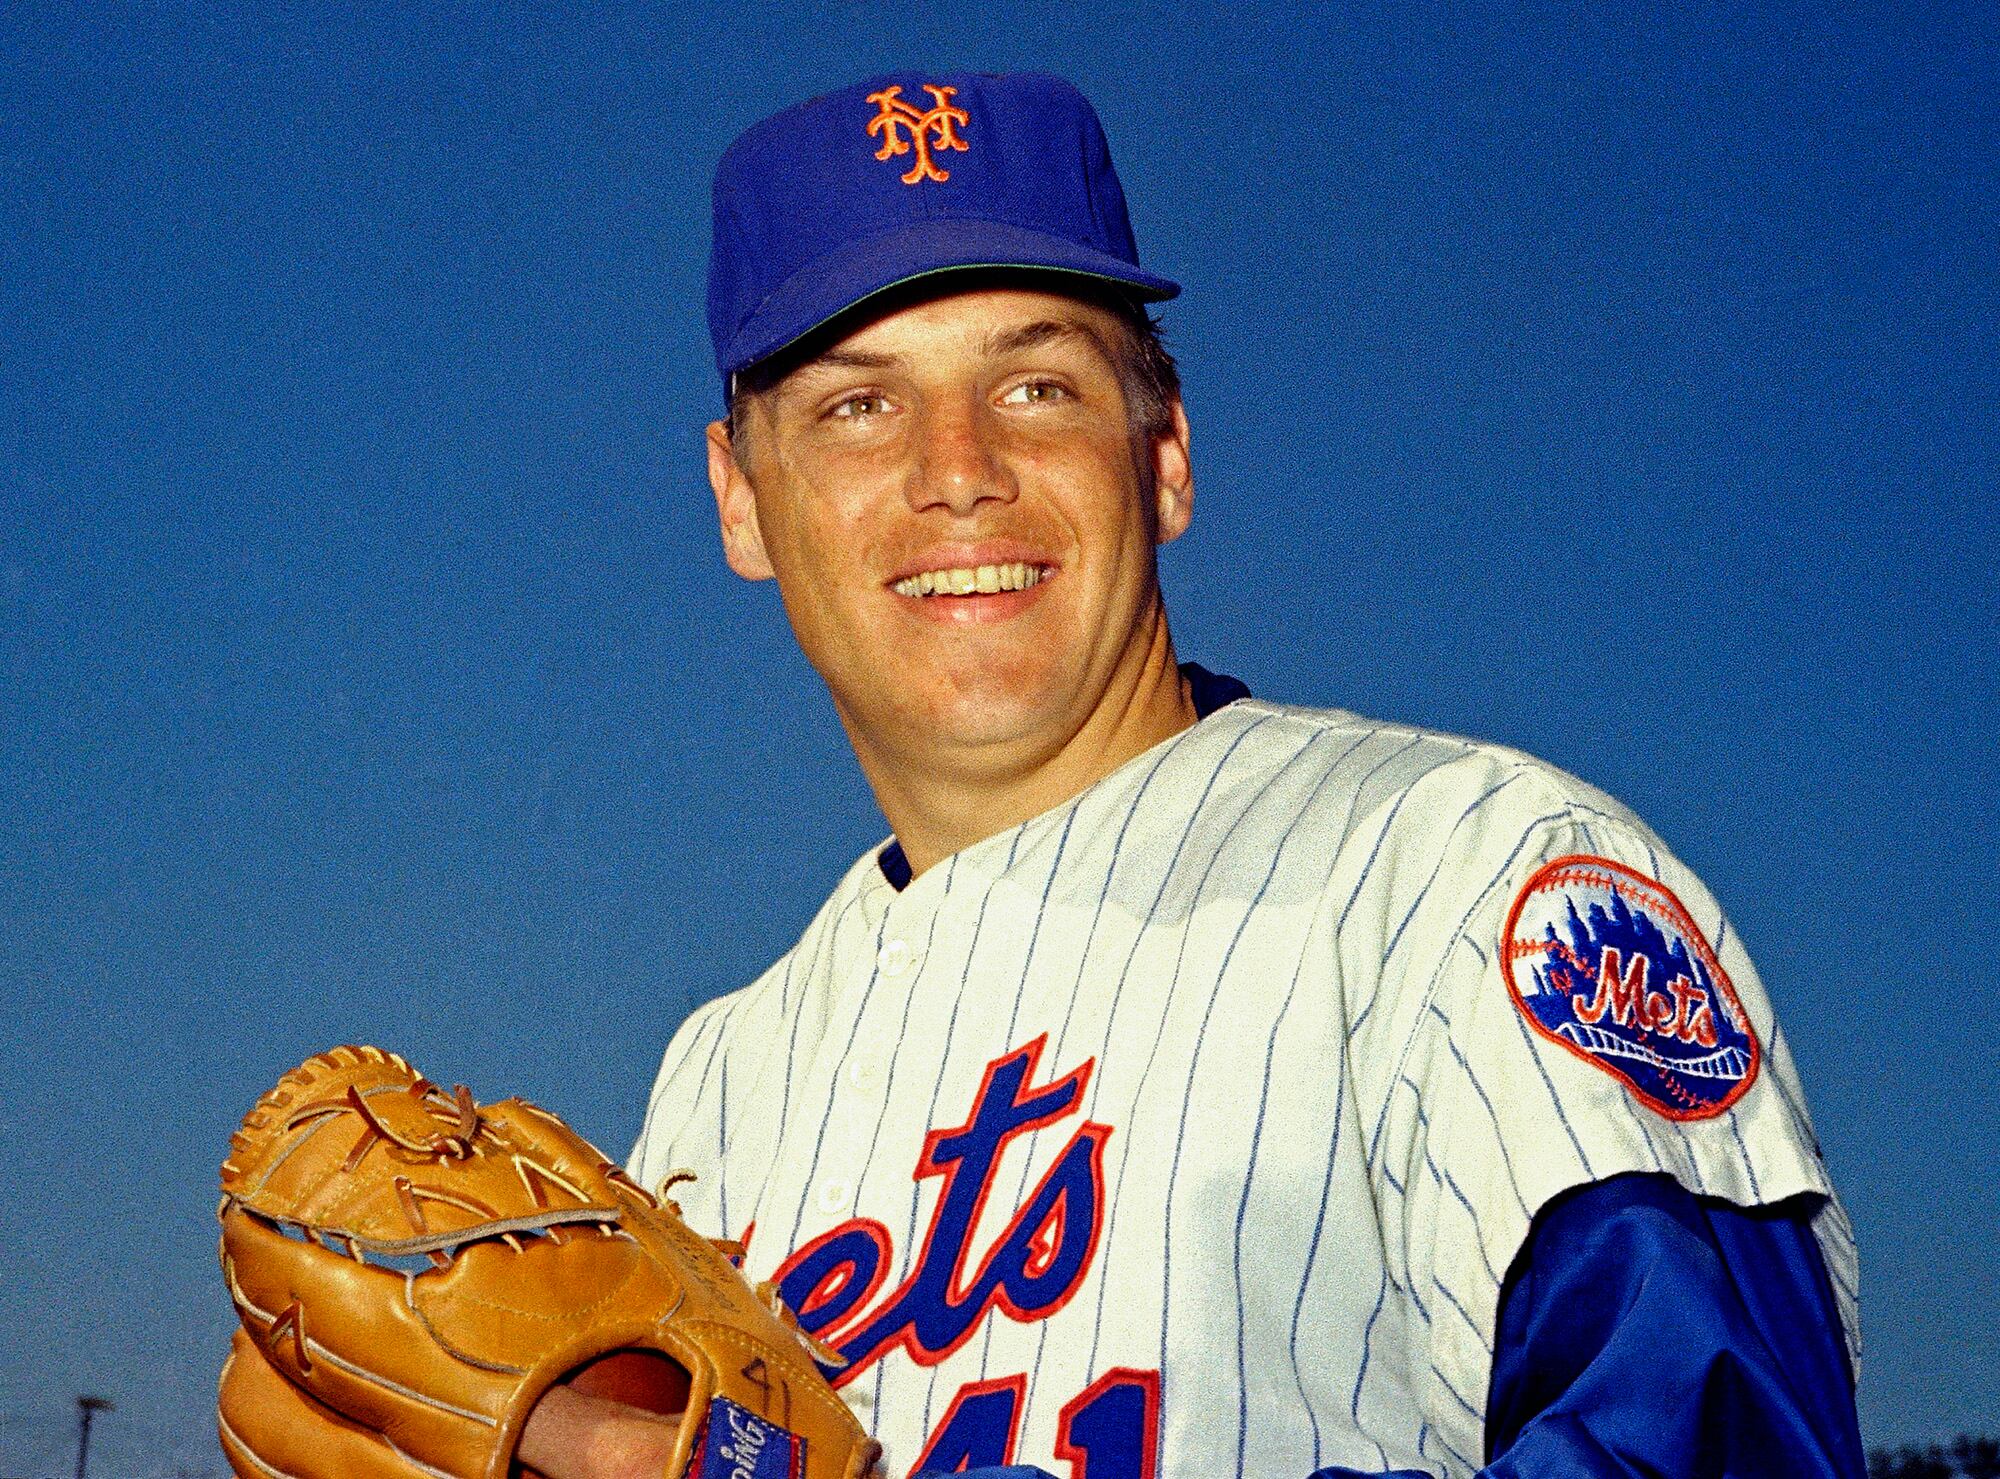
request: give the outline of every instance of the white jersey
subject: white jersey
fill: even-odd
[[[703,1174],[674,1193],[697,1229],[748,1239],[747,1274],[776,1278],[804,1324],[849,1357],[835,1382],[885,1448],[888,1473],[1018,1461],[1089,1479],[1231,1474],[1304,1476],[1325,1464],[1466,1476],[1478,1468],[1501,1282],[1538,1209],[1564,1190],[1623,1172],[1667,1172],[1693,1191],[1750,1206],[1809,1192],[1825,1197],[1814,1223],[1852,1344],[1857,1270],[1849,1224],[1831,1192],[1789,1055],[1751,963],[1710,894],[1633,815],[1603,794],[1519,752],[1349,715],[1240,700],[1142,755],[1062,807],[965,850],[896,891],[871,853],[855,864],[793,950],[753,985],[695,1011],[667,1050],[630,1169],[647,1186],[683,1165]]]

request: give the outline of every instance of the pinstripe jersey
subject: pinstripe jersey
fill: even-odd
[[[835,1382],[885,1447],[889,1473],[1015,1461],[1095,1479],[1184,1474],[1304,1475],[1326,1464],[1464,1476],[1478,1468],[1501,1282],[1538,1209],[1565,1189],[1625,1172],[1667,1172],[1695,1192],[1754,1206],[1810,1191],[1826,1198],[1813,1220],[1853,1350],[1858,1348],[1854,1241],[1821,1162],[1792,1061],[1751,963],[1710,894],[1634,815],[1601,792],[1519,752],[1352,715],[1241,700],[1140,756],[1060,808],[963,850],[896,891],[871,854],[858,861],[790,952],[752,985],[692,1013],[667,1050],[630,1166],[645,1185],[684,1165],[703,1175],[674,1193],[698,1229],[748,1238],[747,1273],[775,1278],[801,1320],[849,1358]]]

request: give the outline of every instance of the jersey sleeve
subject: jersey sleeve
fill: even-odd
[[[1793,1064],[1763,985],[1728,920],[1701,881],[1630,813],[1587,789],[1516,776],[1510,806],[1488,808],[1478,826],[1452,829],[1427,884],[1401,920],[1381,985],[1394,1006],[1360,1012],[1354,1051],[1368,1062],[1372,1123],[1365,1125],[1392,1275],[1417,1315],[1411,1363],[1429,1387],[1428,1416],[1455,1452],[1481,1452],[1502,1282],[1540,1210],[1567,1191],[1631,1172],[1668,1176],[1694,1194],[1754,1208],[1806,1194],[1852,1357],[1858,1357],[1855,1254],[1850,1227],[1826,1173]],[[1450,812],[1450,796],[1431,799],[1433,812]]]

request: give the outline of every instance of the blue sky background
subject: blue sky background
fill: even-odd
[[[1612,790],[1650,819],[1724,898],[1782,1010],[1864,1252],[1864,1432],[1878,1443],[2000,1427],[1994,1086],[2000,602],[1995,563],[2000,48],[1992,6],[978,6],[831,3],[825,6],[10,6],[0,13],[0,839],[0,1472],[69,1473],[76,1392],[115,1397],[92,1452],[97,1475],[219,1473],[207,1412],[230,1313],[213,1266],[214,1167],[241,1112],[284,1067],[342,1039],[397,1045],[436,1078],[541,1099],[622,1155],[663,1042],[693,1002],[750,978],[790,941],[880,820],[768,589],[734,581],[715,550],[698,433],[717,405],[701,310],[709,167],[736,130],[780,105],[892,66],[1063,70],[1100,104],[1148,262],[1188,285],[1167,315],[1197,431],[1198,521],[1164,566],[1181,649],[1272,697],[1333,704],[1520,744]]]

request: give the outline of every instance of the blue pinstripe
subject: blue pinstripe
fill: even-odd
[[[1069,1028],[1074,1020],[1074,1006],[1079,996],[1083,976],[1104,910],[1109,901],[1111,883],[1119,861],[1125,854],[1123,845],[1133,821],[1138,814],[1155,779],[1160,775],[1171,750],[1163,749],[1140,783],[1120,825],[1083,948],[1078,955],[1076,984],[1069,996],[1070,1008],[1057,1031],[1058,1062],[1065,1060],[1061,1050],[1067,1046]],[[1030,1382],[1039,1374],[1046,1344],[1047,1324],[1037,1328],[1035,1354],[1030,1365]],[[1116,996],[1107,1017],[1105,1041],[1108,1045],[1111,1020],[1115,1017]],[[1017,1203],[1027,1180],[1027,1168],[1024,1163],[1016,1194]]]
[[[1474,1227],[1475,1242],[1488,1275],[1497,1287],[1501,1276],[1493,1268],[1485,1248],[1485,1240],[1476,1209],[1449,1174],[1436,1165],[1429,1151],[1430,1129],[1429,1117],[1423,1109],[1421,1090],[1405,1075],[1401,1081],[1409,1087],[1418,1100],[1417,1115],[1418,1122],[1424,1133],[1424,1157],[1428,1168],[1443,1187],[1447,1188],[1465,1209]]]
[[[1056,843],[1055,853],[1045,880],[1041,900],[1030,935],[1022,972],[1024,980],[1032,975],[1036,950],[1040,939],[1042,922],[1047,915],[1054,882],[1060,871],[1070,835],[1076,819],[1077,808],[1071,807],[1065,819]],[[1018,1021],[1021,999],[1018,994],[1010,1007],[1005,1040],[1011,1044]]]
[[[718,1019],[717,1028],[710,1044],[708,1056],[702,1071],[701,1079],[704,1084],[708,1081],[722,1045],[727,1035],[725,1022]]]
[[[786,1243],[787,1247],[796,1246],[812,1184],[817,1179],[820,1162],[839,1087],[839,1069],[852,1053],[859,1034],[860,1023],[865,1013],[865,992],[861,999],[856,1001],[847,1040],[830,1066],[827,1076],[826,1104],[821,1116],[806,1174],[801,1183],[801,1190]],[[879,956],[887,914],[875,932],[876,949]],[[871,971],[871,984],[875,975]]]
[[[979,936],[983,933],[985,911],[997,886],[997,879],[988,881],[981,903],[980,918],[976,924],[972,943],[969,947],[958,1000],[963,1000],[965,985],[970,979]],[[938,1383],[938,1373],[934,1367],[928,1374],[922,1411],[922,1423],[925,1431],[931,1431],[931,1416]],[[1010,873],[1018,858],[1025,832],[1017,829],[1011,840],[1002,874]],[[978,1376],[985,1377],[987,1370],[987,1353],[990,1349],[991,1322],[987,1326],[988,1343],[982,1347]],[[931,1123],[936,1120],[936,1095],[934,1090]],[[910,1236],[913,1245],[915,1224],[913,1218]],[[1017,994],[1013,1009],[1018,1010],[1019,998]],[[956,1018],[956,1007],[954,1007],[954,1027]],[[1038,914],[1037,931],[1041,919]],[[1024,965],[1023,980],[1027,976]]]
[[[1830,1277],[1850,1302],[1858,1302],[1859,1293],[1858,1288],[1844,1277],[1842,1270],[1832,1258],[1825,1259]]]
[[[720,1012],[709,1013],[697,1030],[674,1073],[677,1080],[681,1070],[685,1068],[701,1045],[703,1035],[713,1029],[715,1043],[711,1045],[709,1062],[713,1061],[715,1046],[719,1044],[723,1036],[722,1026],[727,1014]],[[647,1113],[642,1124],[642,1136],[649,1134],[655,1106],[660,1102],[661,1094],[657,1091],[649,1101]],[[668,1142],[669,1150],[678,1144],[677,1138]]]
[[[1628,1093],[1619,1093],[1618,1098],[1627,1116],[1639,1130],[1639,1139],[1646,1148],[1656,1170],[1666,1171],[1666,1164],[1655,1141],[1652,1130],[1638,1106]]]
[[[1397,815],[1414,790],[1416,782],[1412,781],[1401,790],[1385,816],[1336,924],[1336,935],[1344,933],[1348,918],[1377,862],[1383,845],[1393,828]],[[1373,995],[1351,1024],[1349,1033],[1350,1039],[1358,1032],[1372,1009],[1374,1000]],[[1420,736],[1414,738],[1400,751],[1384,760],[1383,764],[1423,742]]]
[[[788,964],[784,988],[780,997],[781,1012],[788,1012],[792,1020],[777,1122],[781,1127],[788,1123],[791,1103],[793,1067],[798,1062],[797,1037],[804,1012],[793,1008],[789,991],[794,977],[797,956],[795,951]],[[859,907],[860,898],[858,894],[827,926],[816,943],[814,975],[820,962],[825,959],[847,917]],[[769,1190],[770,1180],[778,1161],[778,1145],[774,1145],[755,1203],[761,1209]]]
[[[1477,1323],[1453,1290],[1433,1276],[1432,1285],[1459,1314],[1467,1326],[1479,1340],[1482,1347],[1490,1357],[1492,1353],[1492,1344],[1479,1329]]]
[[[1417,1440],[1417,1451],[1420,1456],[1428,1459],[1427,1444],[1432,1431],[1431,1426],[1427,1420],[1420,1424]],[[1432,1472],[1428,1463],[1425,1471]]]
[[[1381,956],[1380,966],[1385,970],[1407,928],[1436,883],[1443,869],[1445,857],[1460,829],[1489,801],[1522,776],[1523,768],[1518,768],[1467,805],[1442,842],[1437,845],[1438,854],[1430,875],[1395,928]],[[1363,1019],[1372,1008],[1376,996],[1371,996],[1370,1002],[1361,1015]],[[1357,1017],[1356,1029],[1361,1025],[1361,1019]]]
[[[1512,874],[1529,842],[1541,829],[1564,815],[1563,810],[1541,816],[1529,824],[1502,865],[1478,892],[1452,931],[1453,939],[1465,935],[1472,919],[1477,915],[1500,882]],[[1378,1153],[1381,1136],[1393,1098],[1387,1095],[1370,1137],[1369,1160],[1372,1165]],[[1440,958],[1425,992],[1425,1004],[1429,1003],[1434,997],[1439,978],[1448,966],[1449,947]],[[1399,1073],[1415,1036],[1414,1030],[1399,1057],[1397,1068]],[[1569,1132],[1581,1158],[1582,1148],[1573,1131]],[[1358,1017],[1354,1029],[1350,1030],[1350,1040],[1359,1027]],[[1554,1091],[1552,1083],[1549,1089],[1553,1098]],[[1570,1130],[1565,1117],[1565,1129]]]
[[[1384,1264],[1376,1305],[1363,1330],[1362,1355],[1356,1375],[1351,1401],[1350,1418],[1356,1431],[1366,1433],[1359,1416],[1360,1400],[1369,1365],[1373,1332],[1385,1305],[1390,1281]],[[1369,1434],[1370,1441],[1374,1443],[1380,1460],[1386,1467],[1388,1461],[1387,1452],[1379,1440]],[[1297,1359],[1297,1329],[1295,1324],[1293,1335],[1293,1356],[1295,1364]],[[1315,1456],[1318,1457],[1318,1436],[1315,1428]],[[1325,1198],[1322,1202],[1322,1221],[1325,1208]],[[1316,1249],[1318,1238],[1316,1229],[1314,1244]],[[1331,1167],[1328,1184],[1330,1189]]]
[[[1428,1009],[1445,1027],[1444,1044],[1486,1110],[1509,1182],[1524,1221],[1530,1218],[1531,1212],[1522,1194],[1511,1156],[1508,1152],[1497,1111],[1484,1087],[1454,1040],[1451,1021],[1433,1000]]]
[[[1393,1270],[1387,1270],[1387,1275],[1391,1286],[1397,1294],[1409,1300],[1424,1325],[1428,1328],[1433,1322],[1429,1309],[1415,1289],[1414,1281],[1407,1285],[1396,1279]]]
[[[1167,987],[1154,1040],[1125,1113],[1126,1124],[1142,1097],[1156,1060],[1184,960],[1186,943],[1194,928],[1195,911],[1192,907],[1182,929],[1174,973]],[[1217,779],[1243,741],[1269,720],[1262,717],[1241,731],[1218,759],[1196,806],[1190,810],[1188,824],[1179,838],[1167,867],[1163,870],[1154,909],[1177,868],[1188,837],[1192,834],[1195,819],[1202,814]],[[1130,1137],[1122,1149],[1116,1178],[1107,1193],[1107,1206],[1102,1246],[1111,1247],[1130,1146]],[[1110,1027],[1122,998],[1142,935],[1135,935],[1107,1015],[1106,1044],[1110,1038]],[[1103,1321],[1103,1304],[1109,1281],[1099,1278],[1093,1328],[1086,1368],[1094,1367]],[[1259,792],[1230,826],[1196,884],[1194,898],[1198,900],[1202,889],[1226,843],[1263,793]]]
[[[963,1003],[994,888],[994,883],[989,879],[984,883],[957,990],[954,995],[944,1038],[938,1056],[937,1072],[924,1124],[937,1124],[937,1108]],[[918,1200],[912,1198],[903,1246],[907,1258],[915,1250],[919,1208]],[[931,1398],[935,1388],[935,1374],[933,1370],[927,1385],[923,1409],[923,1431],[930,1430]]]
[[[1525,1022],[1519,1013],[1513,1013],[1513,1020],[1542,1081],[1547,1089],[1551,1104],[1582,1165],[1586,1179],[1595,1179],[1595,1173],[1579,1139],[1569,1121],[1561,1100],[1534,1045]]]
[[[1024,959],[1022,977],[1024,981],[1032,978],[1036,950],[1041,937],[1041,926],[1047,915],[1054,882],[1060,871],[1078,809],[1073,805],[1068,809],[1057,840]],[[993,1325],[989,1320],[981,1334],[980,1374],[983,1378],[989,1371]],[[1003,1040],[1010,1045],[1014,1043],[1022,997],[1018,993],[1010,1007],[1007,1026]],[[1018,1205],[1027,1180],[1029,1160],[1022,1158],[1015,1199]],[[1059,1043],[1053,1062],[1060,1064],[1062,1059]],[[1079,977],[1083,968],[1079,956]]]
[[[1789,1112],[1797,1131],[1812,1144],[1816,1156],[1821,1153],[1819,1141],[1803,1108],[1795,1099],[1783,1080],[1773,1075],[1771,1081]],[[1776,1057],[1783,1034],[1774,1023],[1767,1039],[1767,1047],[1771,1056]],[[1789,1056],[1788,1044],[1784,1052]]]
[[[1484,1411],[1469,1401],[1451,1385],[1449,1381],[1433,1361],[1430,1366],[1431,1373],[1437,1378],[1439,1384],[1458,1404],[1468,1414],[1476,1421],[1484,1422]],[[1446,1442],[1440,1434],[1440,1442]]]
[[[1247,906],[1217,967],[1215,985],[1206,1004],[1188,1064],[1188,1077],[1166,1189],[1161,1267],[1161,1369],[1165,1368],[1171,1301],[1173,1202],[1177,1188],[1182,1148],[1185,1144],[1187,1120],[1191,1108],[1194,1079],[1199,1065],[1201,1048],[1214,1007],[1226,984],[1230,965],[1248,924],[1267,895],[1270,882],[1276,872],[1285,847],[1311,802],[1325,783],[1323,779],[1292,818],[1273,850],[1270,865],[1255,894]],[[1230,838],[1264,798],[1277,788],[1281,779],[1306,756],[1325,734],[1313,735],[1280,767],[1252,799],[1210,860],[1211,871]],[[1239,1385],[1239,1446],[1247,1427],[1246,1396]],[[1244,1195],[1247,1199],[1250,1172],[1247,1165],[1244,1176]],[[1242,1325],[1241,1302],[1239,1298],[1238,1309],[1239,1349]],[[1208,874],[1206,870],[1196,893],[1206,884]],[[1175,989],[1171,986],[1167,997],[1170,1004]],[[1163,1029],[1167,1011],[1163,1009],[1161,1019]],[[1240,1293],[1240,1266],[1237,1274]],[[1192,930],[1192,910],[1188,926]]]
[[[726,1237],[733,1226],[728,1215],[728,1177],[724,1168],[728,1166],[727,1149],[729,1120],[728,1097],[728,1057],[721,1060],[718,1076],[717,1150],[716,1166],[717,1170],[719,1224]]]
[[[1434,1433],[1438,1442],[1455,1461],[1470,1473],[1476,1470],[1478,1466],[1464,1455],[1442,1435]]]
[[[1260,1153],[1280,1028],[1290,1010],[1303,969],[1304,957],[1301,953],[1274,1018],[1267,1039],[1263,1073],[1259,1077],[1259,1096],[1233,1231],[1232,1272],[1236,1292],[1239,1401],[1238,1468],[1243,1468],[1248,1429],[1247,1400],[1247,1329],[1242,1249],[1245,1220]],[[1341,766],[1368,738],[1364,734],[1330,764],[1326,775],[1306,800],[1286,832],[1287,841],[1300,819],[1311,810],[1333,781]],[[1329,1161],[1337,1159],[1341,1134],[1338,1096],[1328,1152]],[[1310,1411],[1311,1403],[1302,1376],[1294,1362],[1294,1379],[1303,1405]],[[1274,853],[1271,873],[1266,875],[1265,888],[1276,870],[1284,845],[1282,841]],[[1300,1300],[1306,1288],[1308,1264],[1300,1279]],[[1335,1074],[1338,1095],[1346,1075],[1342,1072]],[[1316,1438],[1318,1429],[1316,1416],[1313,1421]],[[1314,1467],[1318,1467],[1317,1440]]]

